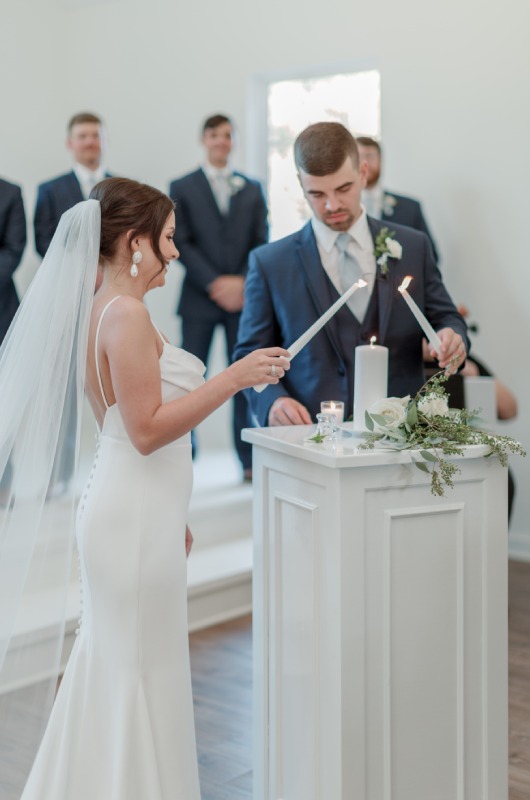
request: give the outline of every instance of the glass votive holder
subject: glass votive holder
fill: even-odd
[[[326,414],[320,413],[316,415],[317,419],[317,426],[315,434],[319,439],[320,442],[336,442],[338,433],[340,435],[338,424],[334,415],[332,414]]]
[[[321,401],[321,413],[334,416],[337,423],[342,423],[344,420],[344,402],[340,401]]]

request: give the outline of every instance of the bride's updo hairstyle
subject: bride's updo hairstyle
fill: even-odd
[[[99,182],[93,189],[89,197],[100,202],[101,216],[100,262],[102,266],[116,256],[120,239],[124,233],[131,231],[128,237],[129,246],[135,238],[140,236],[149,238],[154,252],[164,269],[167,264],[159,248],[160,238],[168,217],[174,209],[174,204],[168,196],[153,187],[130,179],[114,177]]]

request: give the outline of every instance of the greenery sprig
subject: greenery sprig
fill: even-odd
[[[447,456],[462,455],[466,446],[479,444],[487,446],[489,450],[485,457],[496,455],[502,465],[506,466],[509,453],[525,456],[526,453],[520,443],[510,437],[494,435],[472,426],[472,421],[477,418],[478,410],[449,409],[449,398],[444,385],[450,376],[448,369],[435,374],[423,385],[414,398],[387,398],[374,405],[365,415],[366,426],[371,433],[358,449],[373,449],[376,444],[392,450],[412,450],[411,459],[417,468],[431,475],[431,493],[442,497],[446,487],[453,487],[453,477],[461,471],[454,461],[447,460]]]

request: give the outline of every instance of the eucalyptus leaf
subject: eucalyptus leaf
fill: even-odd
[[[373,422],[377,424],[386,428],[387,424],[387,418],[383,415],[372,413],[370,415]]]
[[[374,423],[368,411],[365,411],[365,424],[368,430],[372,432],[374,431]]]
[[[430,474],[430,470],[428,468],[425,463],[418,461],[414,461],[415,466],[422,471],[428,474]]]
[[[420,454],[426,461],[434,462],[438,462],[438,458],[431,453],[430,451],[426,450],[422,450],[421,449]]]
[[[411,426],[417,425],[418,421],[418,417],[417,406],[415,402],[411,402],[408,409],[406,419],[407,423]]]

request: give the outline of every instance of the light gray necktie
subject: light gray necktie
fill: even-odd
[[[354,283],[363,276],[361,268],[356,258],[348,252],[347,248],[352,240],[350,233],[340,233],[337,238],[335,244],[339,253],[339,257],[338,264],[341,287],[343,294]],[[364,320],[369,300],[368,286],[356,291],[347,303],[347,304],[360,323]]]
[[[215,177],[213,182],[214,186],[214,193],[219,209],[222,214],[227,214],[229,209],[231,193],[230,188],[229,179],[227,175],[217,174]]]
[[[86,195],[85,199],[89,199],[91,191],[98,182],[97,178],[93,175],[91,175],[87,178],[86,183]]]

